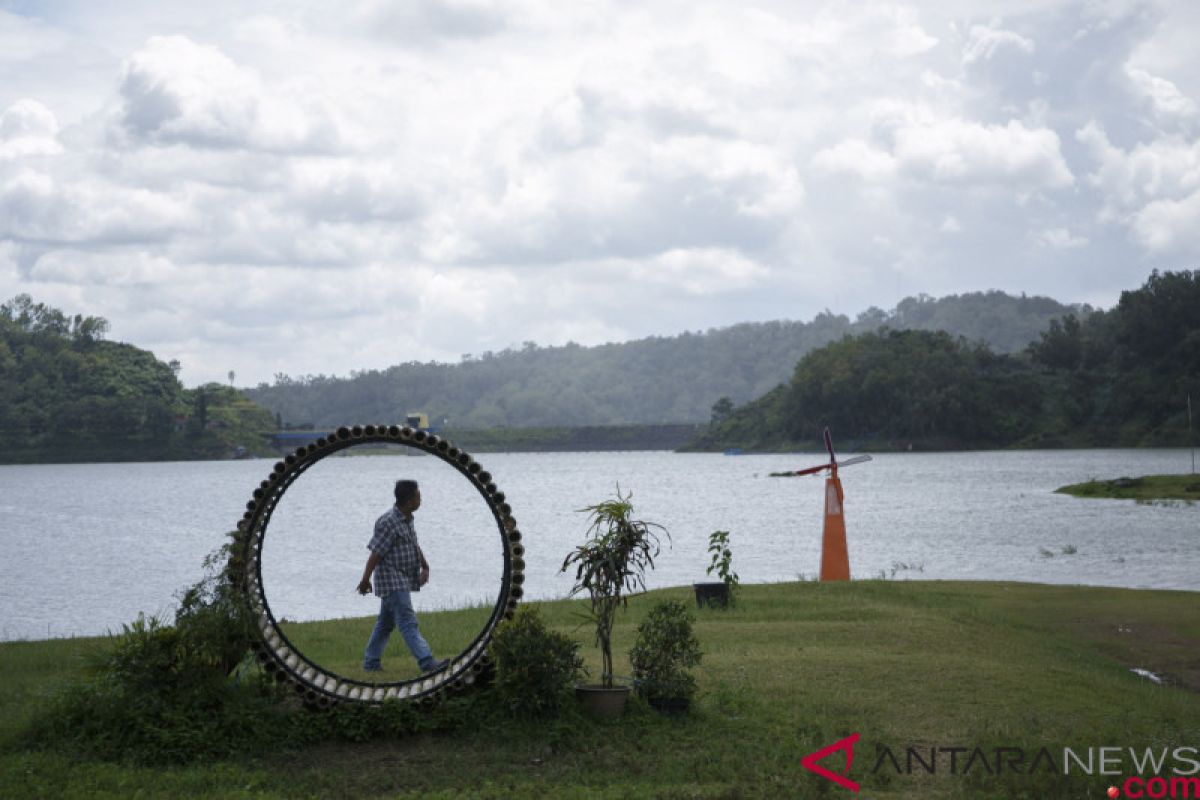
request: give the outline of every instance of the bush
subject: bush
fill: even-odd
[[[208,556],[204,562],[204,576],[200,582],[178,594],[180,604],[175,616],[175,626],[182,640],[188,643],[192,660],[225,674],[233,670],[248,654],[251,640],[251,627],[241,593],[236,585],[230,555],[235,545],[232,541]]]
[[[582,658],[578,654],[579,644],[566,635],[549,630],[535,607],[522,605],[511,619],[499,625],[491,641],[490,651],[498,669],[493,689],[497,700],[509,712],[520,716],[543,717],[556,713],[562,706],[571,688],[584,674]]]
[[[95,658],[90,678],[70,687],[52,700],[29,729],[32,744],[103,759],[152,765],[224,758],[241,751],[255,750],[284,734],[284,711],[275,688],[260,680],[233,681],[200,657],[204,649],[193,647],[177,628],[141,617],[125,627],[112,650]]]
[[[696,692],[696,680],[687,670],[699,664],[702,656],[699,643],[692,631],[693,619],[686,605],[679,601],[663,601],[653,607],[644,621],[638,625],[635,643],[629,654],[636,692],[647,700],[668,700],[689,698]]]
[[[284,735],[287,708],[279,702],[280,692],[255,669],[232,679],[229,674],[249,652],[243,612],[227,570],[220,567],[225,557],[224,549],[205,559],[206,577],[182,593],[174,627],[143,616],[124,626],[112,647],[92,656],[88,678],[57,695],[34,721],[29,733],[33,744],[114,760],[151,764],[174,763],[225,757],[244,750],[253,750]]]

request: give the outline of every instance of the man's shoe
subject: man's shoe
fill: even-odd
[[[381,672],[383,671],[381,666],[364,666],[363,669],[366,672]]]
[[[442,660],[435,659],[427,666],[422,668],[422,673],[425,674],[438,672],[446,668],[450,663],[448,659],[440,659]]]

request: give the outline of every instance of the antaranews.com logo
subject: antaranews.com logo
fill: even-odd
[[[1109,798],[1200,799],[1200,748],[1193,746],[1160,747],[1139,749],[1113,746],[1066,747],[1053,751],[1049,748],[942,746],[932,745],[894,747],[880,743],[875,749],[872,766],[864,772],[871,774],[886,772],[898,775],[1036,775],[1040,773],[1062,775],[1111,776],[1113,780],[1106,793]],[[801,758],[801,765],[819,778],[856,794],[861,786],[851,776],[860,734],[854,733]],[[842,759],[831,759],[827,767],[824,762],[840,752]]]

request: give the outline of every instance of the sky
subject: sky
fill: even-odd
[[[24,292],[61,310],[108,318],[111,337],[180,361],[185,385],[229,378],[251,386],[281,373],[342,375],[412,361],[447,361],[523,345],[597,344],[771,319],[808,319],[826,309],[853,317],[870,306],[891,309],[902,297],[1000,289],[1108,308],[1155,270],[1200,269],[1200,3],[1127,0],[885,3],[548,0],[345,0],[341,2],[0,2],[0,301]]]

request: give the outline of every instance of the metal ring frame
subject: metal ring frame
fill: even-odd
[[[377,704],[387,700],[427,700],[440,692],[464,689],[489,673],[492,667],[487,651],[493,631],[502,619],[511,618],[523,594],[524,551],[520,534],[504,494],[498,490],[490,475],[466,452],[434,434],[397,425],[339,427],[336,432],[298,449],[274,465],[272,472],[255,491],[238,526],[237,542],[231,555],[230,572],[242,592],[256,639],[252,645],[265,670],[279,680],[290,684],[308,703],[323,706],[341,702]],[[462,473],[481,494],[496,520],[502,544],[504,566],[499,597],[487,623],[474,640],[440,672],[403,681],[371,683],[342,676],[315,663],[294,647],[279,626],[264,593],[262,577],[262,545],[273,512],[289,486],[318,460],[352,446],[373,443],[399,444],[432,454]]]

